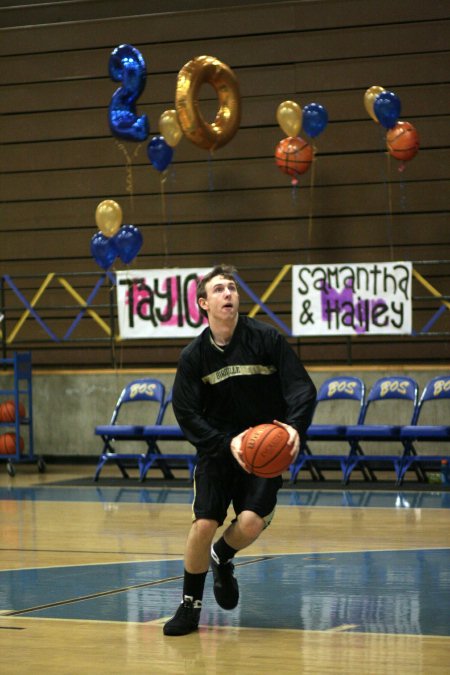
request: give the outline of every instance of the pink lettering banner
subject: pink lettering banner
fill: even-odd
[[[173,269],[151,270],[121,271],[116,273],[117,285],[117,300],[120,337],[126,339],[194,337],[200,333],[207,324],[206,318],[201,315],[196,300],[197,283],[210,268]]]

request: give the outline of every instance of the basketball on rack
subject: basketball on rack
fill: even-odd
[[[12,433],[6,433],[1,435],[0,436],[0,455],[14,455],[16,452],[16,434]],[[22,437],[20,437],[19,443],[20,449],[21,454],[24,449],[24,442]]]
[[[15,422],[16,418],[16,410],[15,401],[9,400],[0,404],[0,422]],[[25,417],[26,413],[25,408],[22,402],[19,402],[19,416],[21,419]]]
[[[291,451],[292,447],[287,445],[289,437],[288,432],[282,427],[272,424],[262,424],[249,429],[242,440],[242,449],[244,460],[250,472],[260,477],[269,478],[279,476],[286,470],[292,462]]]

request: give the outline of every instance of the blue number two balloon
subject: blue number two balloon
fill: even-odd
[[[138,116],[136,110],[136,102],[145,87],[146,79],[146,64],[140,52],[134,47],[126,43],[115,48],[110,55],[109,64],[109,73],[112,80],[122,82],[122,86],[115,91],[110,102],[108,114],[111,132],[117,137],[138,142],[145,140],[149,134],[149,122],[146,113]]]

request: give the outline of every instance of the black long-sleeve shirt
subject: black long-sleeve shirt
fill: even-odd
[[[315,401],[316,389],[305,369],[285,339],[275,328],[251,318],[240,316],[231,341],[225,348],[218,348],[213,342],[210,329],[206,329],[182,351],[173,388],[173,407],[177,421],[188,439],[197,449],[199,455],[206,453],[218,456],[229,452],[231,438],[249,427],[278,419],[296,428],[301,436],[310,424]]]

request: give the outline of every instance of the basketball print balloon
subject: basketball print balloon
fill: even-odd
[[[241,446],[245,463],[250,472],[260,477],[269,478],[279,476],[288,468],[292,461],[291,451],[292,446],[288,445],[289,435],[284,428],[274,424],[262,424],[249,429],[243,438]]]
[[[419,148],[419,136],[414,126],[408,122],[399,121],[393,128],[388,130],[386,136],[387,149],[390,155],[399,160],[405,162],[414,158],[418,152]]]
[[[276,147],[275,154],[276,164],[283,173],[293,176],[295,180],[297,176],[306,172],[309,168],[313,159],[314,154],[312,146],[300,137],[287,137],[278,143]]]

